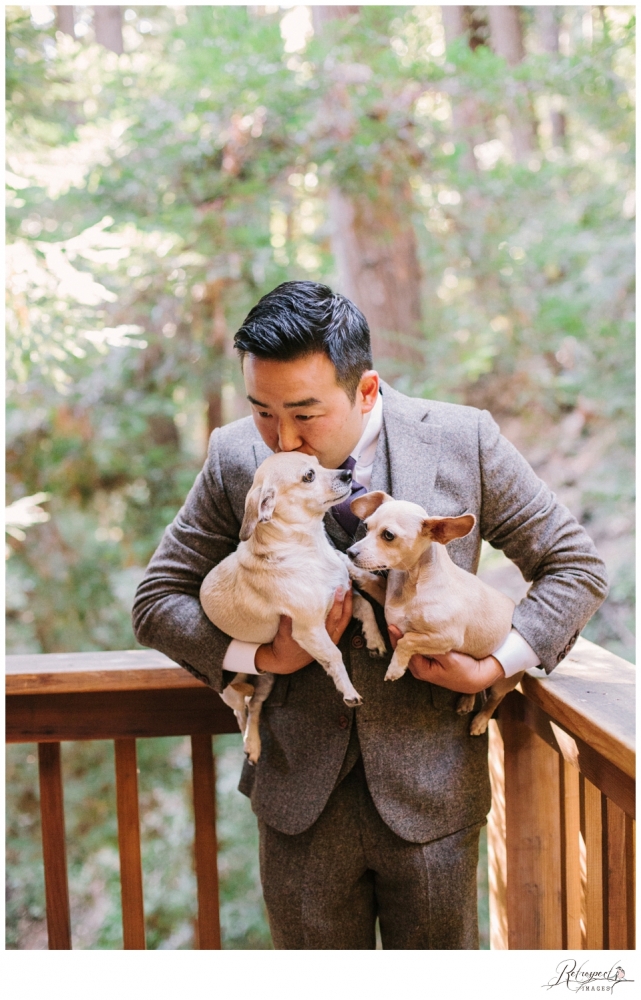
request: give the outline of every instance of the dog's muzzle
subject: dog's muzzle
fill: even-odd
[[[332,489],[333,493],[338,494],[331,501],[332,505],[340,502],[350,495],[351,490],[352,474],[350,470],[338,470],[334,478],[332,484]]]

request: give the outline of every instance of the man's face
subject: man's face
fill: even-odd
[[[248,398],[252,406],[253,418],[263,440],[275,452],[295,451],[316,456],[324,468],[337,468],[348,456],[360,439],[368,414],[376,403],[379,381],[376,371],[367,371],[362,375],[353,405],[344,389],[336,383],[334,366],[324,353],[315,353],[290,361],[265,360],[246,354],[243,364],[243,372]]]

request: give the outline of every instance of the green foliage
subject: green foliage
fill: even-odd
[[[284,279],[307,278],[337,283],[326,205],[331,187],[390,201],[396,213],[413,220],[423,277],[422,366],[387,363],[380,370],[403,391],[489,406],[497,416],[518,420],[535,465],[589,528],[605,554],[614,581],[611,596],[584,634],[624,656],[632,657],[632,636],[634,183],[634,8],[595,8],[592,38],[584,37],[580,8],[559,7],[566,39],[561,55],[541,53],[531,9],[525,8],[527,58],[510,68],[486,46],[445,45],[438,6],[363,6],[358,14],[328,22],[320,37],[280,37],[294,11],[225,6],[127,7],[123,56],[56,32],[53,23],[38,24],[25,7],[7,7],[8,503],[46,491],[49,519],[8,540],[8,647],[11,653],[134,648],[129,611],[137,580],[202,464],[211,415],[228,420],[245,413],[230,335],[257,299]],[[37,792],[26,790],[32,768],[16,749],[9,775],[20,801],[11,843],[9,918],[13,944],[42,918],[42,881],[34,866]],[[228,947],[268,947],[255,872],[243,870],[255,833],[244,799],[227,830],[230,896],[223,905]],[[148,894],[152,947],[188,947],[191,919],[180,900],[192,894],[191,869],[164,860],[161,835],[149,836],[148,863],[168,873]],[[119,922],[111,820],[104,819],[101,836],[72,864],[80,913],[89,912],[94,882],[111,900],[92,947],[118,947]],[[169,842],[188,844],[185,755],[167,745],[148,793],[148,813],[160,815]],[[97,745],[68,749],[77,771],[77,822],[91,825],[90,806],[112,782],[109,752]],[[516,163],[509,130],[514,111],[539,123],[533,154]],[[555,431],[570,416],[581,424],[574,438],[561,449]],[[452,118],[471,95],[474,121],[465,133]],[[551,112],[564,114],[565,140],[553,141]],[[91,8],[76,7],[86,22]]]

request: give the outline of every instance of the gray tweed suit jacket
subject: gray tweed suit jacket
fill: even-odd
[[[382,683],[388,660],[369,659],[358,623],[353,620],[340,645],[349,673],[364,702],[360,709],[348,709],[323,669],[315,662],[292,675],[278,677],[261,716],[262,755],[256,767],[245,766],[240,784],[259,818],[283,833],[300,834],[318,818],[338,780],[361,750],[369,788],[379,813],[390,828],[405,840],[424,843],[485,820],[490,804],[486,738],[468,735],[469,719],[455,714],[456,694],[417,680],[408,672],[397,683]],[[383,383],[383,424],[372,472],[371,489],[384,489],[396,498],[416,502],[433,515],[452,516],[471,511],[476,517],[475,531],[447,547],[453,561],[470,572],[477,572],[482,538],[504,551],[533,585],[515,610],[513,624],[535,650],[548,673],[568,654],[581,630],[607,594],[606,571],[589,536],[505,438],[488,412],[469,407],[406,397]],[[237,547],[245,499],[257,467],[269,453],[250,417],[213,431],[206,462],[183,506],[165,533],[136,594],[133,612],[135,634],[142,644],[159,649],[220,692],[224,685],[222,663],[230,638],[215,628],[204,615],[198,599],[200,583],[211,568]],[[335,546],[345,549],[351,541],[329,513],[324,523]],[[384,630],[382,611],[376,610]]]

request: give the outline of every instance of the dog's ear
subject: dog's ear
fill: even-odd
[[[434,541],[444,545],[456,538],[464,537],[471,532],[476,522],[474,515],[470,514],[465,514],[457,517],[431,518],[424,519],[422,525],[422,534],[428,536]]]
[[[350,507],[351,511],[359,518],[363,520],[368,517],[384,503],[394,499],[383,491],[374,491],[358,497],[351,502]]]
[[[240,531],[240,541],[247,541],[253,533],[258,523],[264,523],[272,519],[276,501],[276,494],[273,488],[256,487],[247,495],[245,503],[245,512]]]

